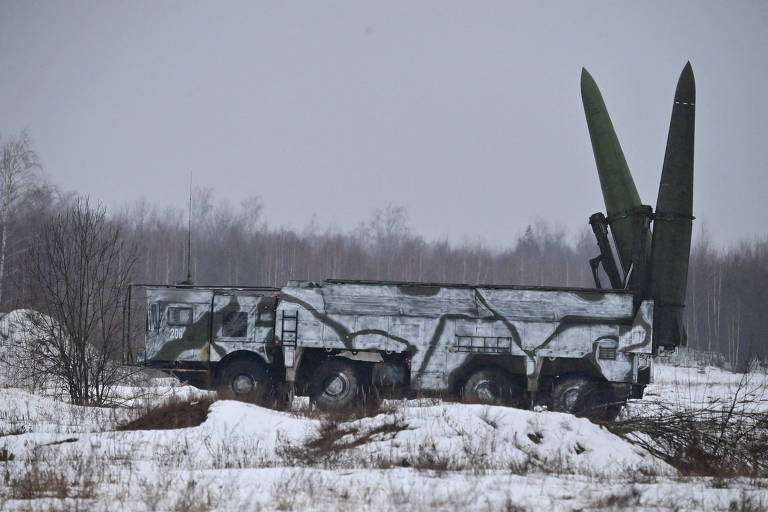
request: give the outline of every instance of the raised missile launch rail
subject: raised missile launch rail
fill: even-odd
[[[199,387],[217,389],[225,395],[267,405],[287,405],[295,394],[306,395],[322,410],[338,410],[361,405],[375,408],[383,398],[434,395],[472,402],[527,407],[542,404],[551,409],[612,421],[628,398],[639,398],[652,378],[652,356],[658,351],[686,343],[682,319],[692,220],[693,144],[695,85],[689,63],[678,81],[656,211],[642,204],[597,85],[585,69],[582,74],[582,96],[607,212],[590,217],[600,254],[590,262],[597,288],[576,288],[334,280],[319,282],[291,281],[283,288],[181,285],[132,285],[129,294],[143,293],[146,323],[142,350],[136,353],[134,363],[167,371]],[[601,288],[600,268],[607,276],[610,289]],[[126,333],[126,346],[135,345]],[[126,325],[132,325],[129,308]]]

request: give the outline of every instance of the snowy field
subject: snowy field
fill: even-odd
[[[675,468],[601,426],[564,414],[422,400],[386,402],[382,413],[372,417],[332,421],[309,412],[303,399],[296,399],[294,412],[280,412],[234,401],[214,401],[203,424],[183,429],[118,431],[118,427],[168,400],[194,404],[216,396],[177,384],[173,379],[150,379],[140,386],[120,388],[126,407],[106,408],[79,407],[10,387],[3,390],[0,406],[0,510],[160,510],[193,511],[218,510],[445,510],[570,511],[603,509],[700,511],[705,510],[752,511],[768,509],[768,479],[750,477],[728,478],[682,476]],[[713,368],[703,369],[656,366],[655,384],[648,387],[645,400],[632,402],[621,418],[636,417],[663,409],[728,406],[736,396],[763,410],[768,410],[768,377],[753,373],[746,384],[742,376]]]

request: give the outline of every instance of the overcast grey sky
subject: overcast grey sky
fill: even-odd
[[[600,86],[644,203],[655,204],[675,84],[685,62],[690,59],[697,79],[695,214],[718,242],[726,243],[765,232],[768,160],[768,2],[584,2],[544,3],[444,1],[170,2],[37,2],[1,0],[0,5],[0,129],[5,135],[28,128],[51,180],[66,189],[87,193],[113,207],[144,197],[157,204],[184,206],[190,170],[196,182],[238,202],[250,195],[261,195],[269,222],[301,228],[315,214],[319,222],[347,229],[370,217],[371,210],[391,202],[407,207],[413,230],[431,239],[446,236],[456,242],[481,238],[490,244],[506,245],[537,216],[575,231],[603,205],[579,93],[580,68],[587,67]]]

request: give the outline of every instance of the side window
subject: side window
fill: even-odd
[[[168,307],[168,326],[187,326],[192,324],[193,311],[192,308],[180,307]]]
[[[277,297],[261,297],[258,304],[257,309],[258,314],[257,321],[262,327],[268,324],[272,326],[275,320],[275,311],[277,304]]]
[[[223,314],[222,321],[222,336],[230,338],[247,338],[247,326],[248,312],[227,312]]]
[[[274,310],[270,309],[259,310],[259,314],[258,321],[260,323],[270,323],[274,322],[275,314]]]

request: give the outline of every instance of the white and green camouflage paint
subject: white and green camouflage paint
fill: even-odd
[[[145,341],[144,361],[160,363],[217,362],[229,354],[242,350],[254,352],[268,362],[268,354],[264,347],[274,342],[274,328],[275,290],[225,287],[144,286],[146,291],[148,320]],[[233,336],[225,330],[223,319],[227,313],[241,313],[246,318],[243,336]],[[172,319],[174,309],[192,311],[183,315],[182,321]],[[192,317],[187,321],[188,313]]]
[[[326,350],[406,352],[411,354],[411,384],[415,389],[442,390],[449,386],[449,376],[464,365],[470,355],[479,353],[523,358],[530,377],[544,358],[590,358],[609,382],[637,383],[638,364],[645,364],[648,358],[624,357],[624,352],[651,356],[653,302],[644,300],[636,312],[631,292],[558,288],[507,287],[340,281],[327,281],[323,283],[293,282],[281,290],[277,311],[276,337],[283,338],[281,317],[298,315],[296,348],[321,348]],[[613,359],[600,358],[601,346],[606,354],[615,354]],[[284,351],[296,350],[290,346],[285,346]]]
[[[636,307],[634,294],[622,291],[567,288],[434,284],[327,280],[321,283],[292,281],[280,290],[239,288],[147,286],[148,315],[145,354],[147,364],[174,367],[206,362],[215,363],[240,350],[256,354],[271,365],[269,346],[281,345],[286,366],[291,368],[302,350],[317,349],[338,353],[383,355],[408,352],[410,358],[411,388],[439,391],[449,388],[452,375],[460,370],[474,354],[516,359],[528,377],[528,390],[536,390],[538,373],[546,359],[586,359],[608,382],[637,384],[639,368],[651,365],[653,301],[643,301]],[[222,321],[226,314],[236,312],[248,322],[237,337],[227,333]],[[191,309],[191,325],[174,325],[174,308]],[[296,372],[286,372],[289,381]]]

